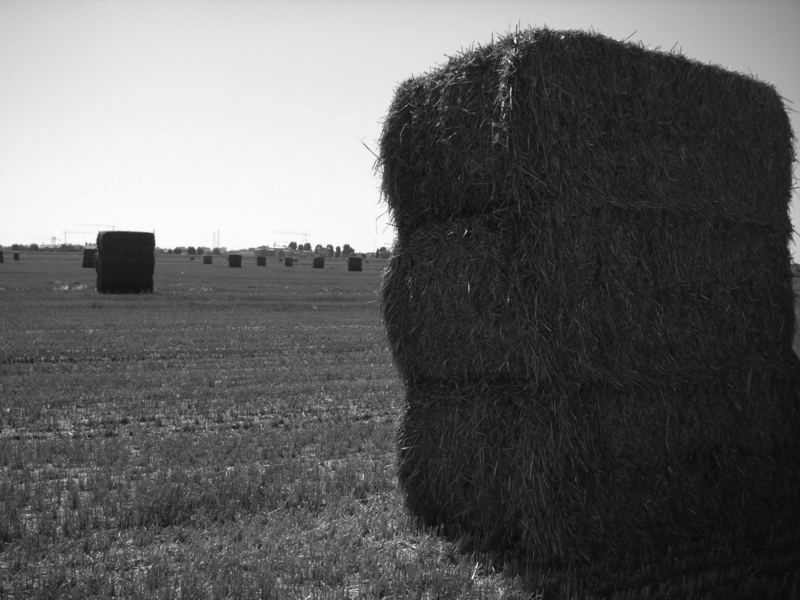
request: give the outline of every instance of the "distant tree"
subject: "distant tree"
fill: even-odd
[[[306,251],[310,251],[312,250],[311,243],[307,242],[305,242],[303,246],[303,250]]]
[[[291,241],[288,246],[290,250],[295,251],[297,250],[297,243],[293,241]]]
[[[195,247],[191,246],[190,245],[187,249],[187,254],[188,254],[193,256],[197,254],[197,251]]]
[[[354,253],[354,249],[348,244],[344,244],[344,245],[341,252],[342,256],[347,257],[353,254]]]
[[[330,244],[329,243],[326,247],[326,252],[328,257],[333,257],[334,255],[334,249],[332,245]]]
[[[39,249],[39,245],[35,243],[31,243],[29,247],[30,250],[33,251],[38,251]]]
[[[16,243],[15,243],[11,245],[11,249],[14,251],[18,251],[21,250],[22,246],[20,244]]]
[[[340,258],[342,254],[342,250],[340,246],[336,246],[335,251],[335,256],[336,258]]]
[[[199,255],[203,255],[205,251],[205,248],[203,247],[197,247],[197,254]]]
[[[216,247],[212,249],[212,255],[220,255],[221,253],[221,251],[219,247]]]
[[[389,258],[391,255],[389,251],[386,247],[383,246],[378,249],[376,253],[376,257],[383,259]]]
[[[325,251],[324,247],[320,244],[316,244],[314,248],[314,253],[318,255],[322,255]]]
[[[174,254],[182,254],[184,248],[180,247],[176,247],[173,251]]]

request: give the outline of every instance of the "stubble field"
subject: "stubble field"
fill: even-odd
[[[536,598],[532,586],[492,568],[490,563],[416,527],[403,508],[395,476],[395,433],[404,398],[388,351],[379,311],[380,261],[368,261],[362,273],[348,273],[345,261],[327,260],[325,270],[312,269],[309,258],[288,269],[272,257],[264,268],[245,256],[243,269],[233,269],[219,256],[212,265],[175,256],[157,257],[154,294],[103,296],[94,291],[94,271],[81,268],[80,254],[23,253],[21,260],[0,265],[0,598]]]
[[[0,598],[492,598],[527,597],[516,582],[415,525],[404,511],[395,476],[395,431],[403,400],[380,320],[378,292],[383,261],[368,261],[363,272],[347,272],[346,261],[328,259],[324,270],[312,269],[309,258],[289,269],[272,257],[264,268],[245,256],[243,269],[229,268],[221,256],[211,266],[185,256],[157,256],[154,294],[102,296],[94,291],[95,272],[81,268],[81,255],[38,252],[0,266]]]

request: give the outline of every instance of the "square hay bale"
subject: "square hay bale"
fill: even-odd
[[[319,256],[317,256],[313,258],[312,263],[312,267],[316,269],[324,269],[325,265],[325,257]]]
[[[82,255],[82,268],[94,268],[95,264],[95,258],[96,250],[92,249],[88,249],[84,248]]]
[[[97,250],[94,256],[94,266],[97,276],[97,291],[103,293],[131,293],[152,292],[155,260],[155,241],[154,234],[148,232],[118,231],[100,231],[97,236]]]
[[[293,257],[285,257],[284,260],[284,266],[289,267],[293,267],[294,263],[294,261]]]
[[[228,254],[228,263],[229,267],[234,268],[241,268],[242,264],[242,254]]]
[[[3,263],[4,261],[4,255],[2,250],[0,250],[0,263]]]
[[[256,265],[259,266],[266,266],[266,256],[257,256],[256,259]]]
[[[348,259],[348,271],[358,272],[363,270],[363,261],[362,257],[358,256],[349,256]]]
[[[792,351],[794,318],[789,260],[792,134],[782,99],[769,84],[684,58],[581,31],[523,30],[450,59],[446,65],[400,84],[386,118],[380,144],[383,192],[399,234],[382,289],[384,319],[394,359],[405,383],[407,406],[399,434],[398,472],[410,510],[427,522],[475,539],[482,549],[507,551],[539,565],[590,565],[606,586],[620,570],[691,564],[701,570],[719,563],[744,564],[756,553],[787,551],[800,558],[800,362]]]
[[[203,263],[204,265],[208,264],[212,264],[213,260],[212,259],[213,257],[209,255],[205,255],[204,257],[203,255]]]

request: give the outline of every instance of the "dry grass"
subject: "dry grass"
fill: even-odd
[[[459,552],[458,546],[416,526],[396,488],[395,431],[403,393],[391,363],[376,301],[382,261],[369,261],[361,273],[348,273],[346,260],[329,259],[323,271],[302,263],[289,270],[276,261],[262,268],[229,269],[224,260],[207,266],[186,257],[158,256],[153,295],[97,295],[77,253],[26,253],[18,264],[3,264],[0,285],[3,343],[0,347],[0,598],[378,598],[527,598],[535,594],[475,554]]]
[[[700,581],[728,564],[730,588],[753,579],[769,595],[798,574],[766,573],[753,556],[772,553],[779,564],[800,563],[800,362],[792,351],[794,315],[789,263],[792,134],[782,99],[774,88],[753,78],[591,34],[539,30],[517,32],[453,58],[444,66],[400,85],[386,119],[381,144],[383,191],[399,233],[382,295],[389,343],[406,388],[407,407],[401,431],[400,476],[411,511],[457,535],[469,532],[478,547],[517,556],[522,562],[583,570],[590,589],[619,589],[621,579],[646,571],[641,581],[666,580],[694,568]],[[685,592],[700,593],[688,582]]]

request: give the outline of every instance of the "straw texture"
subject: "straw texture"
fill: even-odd
[[[519,31],[450,59],[446,65],[400,84],[386,118],[380,144],[382,190],[397,228],[397,240],[382,289],[384,319],[391,349],[406,389],[406,410],[399,433],[399,476],[410,510],[429,523],[471,538],[483,549],[507,551],[539,565],[591,565],[601,587],[622,572],[669,564],[656,577],[688,561],[701,570],[723,561],[742,566],[755,549],[767,553],[783,547],[800,560],[800,362],[792,351],[794,317],[789,258],[792,134],[782,100],[771,85],[712,66],[589,33],[543,29]]]

